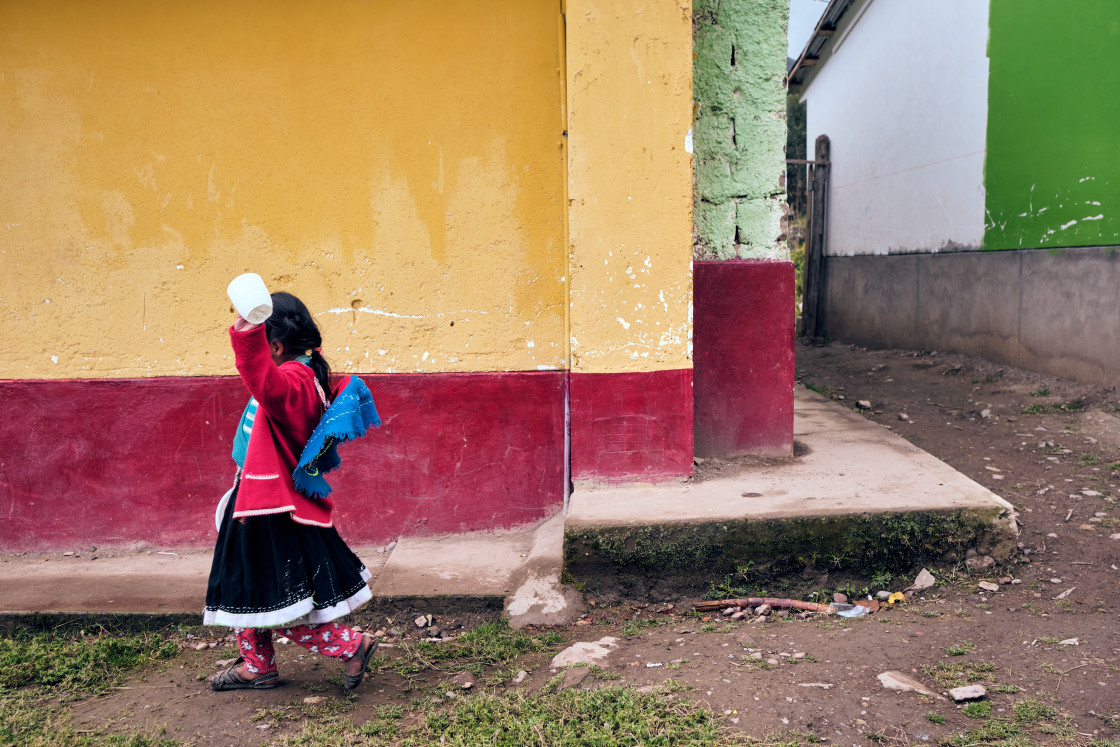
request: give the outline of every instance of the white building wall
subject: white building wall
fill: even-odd
[[[867,0],[848,11],[804,89],[802,100],[807,102],[808,157],[812,158],[816,136],[827,133],[831,142],[831,159],[828,255],[845,255],[930,252],[956,245],[978,249],[983,238],[985,196],[983,180],[986,134],[988,65],[988,2],[984,0],[939,0],[933,3],[904,0]]]

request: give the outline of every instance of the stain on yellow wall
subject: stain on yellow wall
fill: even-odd
[[[571,264],[571,338],[573,371],[594,372],[648,371],[691,367],[691,155],[686,144],[691,128],[692,26],[690,1],[647,2],[640,0],[570,0],[566,3],[568,120],[569,124],[569,221]]]
[[[0,378],[39,378],[231,374],[225,329],[231,318],[224,285],[240,271],[257,271],[275,288],[295,291],[318,314],[333,367],[353,371],[454,371],[533,370],[566,365],[567,247],[565,243],[563,85],[558,1],[554,0],[275,3],[253,0],[168,3],[68,0],[16,0],[0,4],[0,305],[7,351],[0,359]],[[607,185],[640,176],[632,199],[647,203],[635,217],[622,216],[618,188],[593,209],[615,213],[602,238],[622,263],[618,240],[665,207],[665,195],[688,190],[684,153],[667,157],[668,139],[683,149],[683,131],[657,139],[618,152],[625,163]],[[657,102],[689,80],[688,65],[676,71],[681,41],[634,35],[661,10],[636,21],[630,9],[627,35],[602,55],[582,54],[581,76],[625,58],[628,68],[607,75],[649,76]],[[651,307],[663,285],[673,312],[664,312],[663,331],[685,336],[677,308],[688,287],[668,287],[666,251],[679,242],[674,230],[646,229],[632,268],[649,288],[623,296]],[[589,119],[588,138],[599,128],[616,140],[636,124],[635,142],[664,129],[657,119],[677,112],[644,111],[642,122]],[[622,84],[576,101],[590,111]],[[578,246],[594,245],[594,220],[585,220]],[[652,174],[667,162],[674,166],[657,185]],[[627,111],[648,101],[638,94],[623,102]],[[611,152],[598,146],[582,160]]]

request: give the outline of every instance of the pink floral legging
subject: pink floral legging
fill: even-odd
[[[362,634],[340,623],[330,622],[314,626],[300,626],[278,629],[281,634],[312,652],[345,660],[357,654],[362,638]],[[272,629],[235,628],[239,650],[249,672],[256,674],[265,674],[276,671]]]

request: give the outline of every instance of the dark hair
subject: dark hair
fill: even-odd
[[[307,350],[312,350],[310,364],[318,381],[329,398],[331,393],[330,380],[331,371],[328,362],[317,349],[322,345],[322,337],[318,327],[304,303],[298,297],[286,292],[271,293],[273,312],[265,323],[267,339],[271,342],[275,341],[283,344],[287,355],[301,355]]]

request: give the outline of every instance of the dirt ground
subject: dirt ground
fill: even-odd
[[[475,690],[538,689],[551,679],[550,656],[572,643],[616,636],[619,646],[580,687],[606,682],[645,686],[671,679],[692,687],[682,694],[724,715],[729,725],[757,738],[786,731],[840,745],[942,743],[985,724],[949,701],[883,689],[877,675],[892,669],[911,676],[938,693],[958,684],[986,684],[993,718],[1020,719],[1036,744],[1091,744],[1120,739],[1120,516],[1113,497],[1120,482],[1120,398],[1117,393],[962,356],[930,352],[874,351],[835,344],[797,348],[797,376],[803,383],[892,430],[1010,501],[1020,511],[1022,556],[1006,567],[934,569],[940,582],[905,605],[853,620],[830,617],[732,622],[718,613],[706,621],[689,611],[692,600],[633,600],[593,606],[588,618],[559,631],[566,642],[516,661],[497,686],[480,681]],[[284,686],[272,691],[211,693],[202,679],[216,670],[215,661],[235,655],[225,641],[212,649],[187,649],[175,660],[134,678],[110,695],[73,703],[71,709],[77,728],[167,726],[167,737],[200,744],[265,744],[301,731],[308,720],[338,713],[360,725],[383,706],[396,704],[412,710],[447,698],[455,668],[431,669],[409,680],[386,667],[376,672],[349,698],[341,694],[337,665],[290,645],[277,647]],[[438,609],[398,611],[391,623],[375,610],[357,618],[367,628],[395,627],[417,637],[411,613],[433,613],[436,626],[451,634],[482,619]],[[899,591],[913,579],[880,579],[866,591]],[[1031,720],[1022,703],[1053,707],[1053,717]],[[521,668],[529,675],[517,686],[505,678]],[[977,587],[982,579],[1000,585],[995,593]],[[400,648],[385,648],[384,657],[399,656]]]

